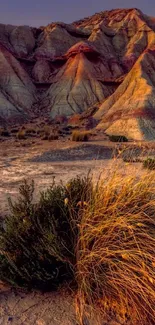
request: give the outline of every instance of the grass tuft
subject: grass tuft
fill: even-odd
[[[81,131],[75,130],[77,131],[73,131],[72,136],[72,141],[81,142],[87,142],[89,140],[90,134],[88,131]]]
[[[155,274],[154,270],[155,264],[155,178],[153,175],[142,178],[138,180],[133,177],[129,177],[123,178],[115,175],[108,180],[100,182],[96,194],[95,200],[88,206],[83,215],[80,225],[80,233],[77,251],[77,274],[80,300],[79,307],[80,313],[84,313],[88,307],[94,307],[94,314],[96,306],[99,306],[104,315],[117,315],[125,322],[127,316],[133,324],[154,324],[155,320],[155,312],[154,308],[155,300]]]
[[[16,136],[18,140],[22,140],[26,139],[26,133],[25,129],[20,129],[17,134]]]

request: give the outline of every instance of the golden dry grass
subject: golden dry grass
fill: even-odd
[[[22,140],[26,138],[26,133],[25,129],[20,129],[17,134],[16,136],[18,140]]]
[[[82,323],[83,316],[87,311],[96,313],[97,305],[106,318],[110,315],[119,317],[123,323],[130,319],[130,324],[136,325],[141,324],[146,325],[151,324],[155,324],[155,226],[155,174],[151,173],[142,177],[139,180],[132,176],[123,178],[115,172],[108,180],[100,180],[96,190],[94,201],[85,209],[80,225],[80,233],[77,251],[77,276],[79,289],[78,292],[78,312]]]
[[[84,142],[88,141],[90,136],[90,132],[88,131],[81,131],[75,130],[74,132],[73,130],[72,137],[72,141],[80,142]]]

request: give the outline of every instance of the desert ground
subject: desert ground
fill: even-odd
[[[1,172],[0,185],[0,213],[3,217],[8,210],[8,198],[16,199],[19,187],[23,179],[34,180],[36,187],[36,198],[38,193],[51,185],[54,179],[57,183],[61,181],[65,184],[68,180],[77,175],[81,176],[86,175],[90,171],[96,179],[102,172],[111,169],[112,165],[116,166],[116,162],[113,158],[117,155],[118,157],[117,161],[121,173],[128,173],[132,170],[139,173],[142,169],[142,165],[139,161],[135,164],[131,163],[124,163],[121,156],[118,156],[118,152],[119,144],[116,144],[104,139],[103,136],[93,137],[89,142],[74,142],[68,139],[70,138],[51,141],[44,141],[40,139],[32,139],[17,140],[13,138],[7,139],[0,143],[0,168]],[[136,147],[141,145],[138,141],[135,146]],[[125,146],[130,147],[132,142]]]
[[[3,224],[2,234],[4,230],[5,218],[9,213],[8,199],[17,200],[20,185],[24,179],[28,181],[34,180],[35,186],[34,201],[37,201],[40,192],[48,188],[53,182],[66,184],[69,180],[77,175],[81,177],[91,172],[95,182],[105,174],[108,175],[116,170],[123,176],[129,175],[138,177],[151,171],[144,169],[143,162],[145,158],[153,157],[153,169],[155,169],[155,112],[154,90],[155,86],[155,18],[148,16],[137,8],[104,11],[68,24],[61,22],[54,23],[49,21],[49,25],[40,27],[14,26],[7,24],[0,24],[0,205],[0,220]],[[56,292],[46,293],[11,288],[0,282],[0,325],[79,325],[76,319],[74,293],[65,287]],[[155,263],[153,251],[152,226],[149,230],[151,240],[150,245],[146,246],[146,241],[142,240],[146,263],[138,263],[135,280],[139,275],[143,285],[137,291],[138,301],[142,307],[141,300],[138,296],[144,284],[148,284],[146,295],[148,304],[145,310],[150,315],[153,309],[147,307],[154,305],[155,295],[150,297],[155,288],[154,267]],[[142,234],[146,235],[145,225],[137,222],[136,226],[126,221],[127,237],[123,234],[123,243],[132,234],[132,225],[136,230],[140,239],[139,230],[142,226]],[[131,325],[128,320],[119,319],[115,316],[110,315],[106,321],[102,320],[99,325]],[[73,141],[72,132],[76,130],[90,131],[88,142]],[[130,261],[130,250],[128,255],[118,253],[116,261],[124,259],[125,271],[132,265]],[[118,143],[110,141],[110,136],[115,137],[123,136],[130,141],[123,143]],[[94,241],[98,240],[100,228],[94,240],[90,241],[90,261]],[[136,292],[132,273],[128,281],[132,285],[132,295]],[[135,307],[138,316],[137,299],[132,299],[136,304],[128,303],[128,307]],[[12,263],[17,244],[11,234],[14,246],[11,258]],[[95,322],[84,319],[82,325],[94,325]],[[96,265],[93,260],[85,274]],[[17,250],[17,257],[25,257],[24,253]],[[27,239],[29,244],[34,234],[34,230]],[[21,236],[21,231],[17,231],[22,240],[27,236]],[[101,264],[104,279],[106,271]],[[114,237],[119,227],[114,228],[110,226],[114,230]],[[80,204],[89,203],[82,200],[80,195]],[[103,195],[101,202],[102,206],[105,192],[101,191]],[[101,257],[101,245],[97,254]],[[124,296],[125,288],[120,280]],[[145,247],[149,248],[146,259]],[[98,283],[95,278],[95,286],[98,290]],[[77,222],[77,233],[81,233]],[[67,234],[68,227],[62,232]],[[3,260],[3,250],[0,246],[1,253]],[[8,251],[4,248],[8,260]],[[139,203],[132,206],[139,208]],[[125,274],[124,270],[117,274]],[[127,208],[123,201],[122,207]],[[143,201],[138,196],[138,202]],[[150,158],[145,161],[149,164]],[[26,218],[24,213],[23,224]],[[122,218],[119,223],[122,227]],[[111,186],[109,191],[111,199]],[[109,214],[105,213],[111,221]],[[120,246],[123,250],[122,240]],[[107,235],[107,230],[102,232]],[[89,287],[94,289],[94,284]],[[135,218],[131,221],[135,224]],[[137,242],[134,240],[137,250]],[[125,202],[127,196],[125,191]]]
[[[0,168],[1,172],[0,185],[0,214],[3,219],[8,212],[8,197],[11,197],[14,201],[17,197],[20,184],[23,179],[31,180],[35,181],[35,199],[37,199],[37,194],[51,185],[54,178],[56,182],[62,182],[67,183],[69,179],[77,175],[81,176],[86,175],[90,170],[93,174],[95,180],[104,172],[108,173],[117,165],[122,175],[134,173],[144,173],[141,162],[132,163],[124,162],[121,157],[115,158],[116,153],[121,152],[120,145],[110,142],[102,136],[91,137],[90,142],[73,142],[67,137],[52,141],[44,141],[39,138],[31,138],[18,140],[14,137],[6,138],[1,139],[0,148]],[[0,289],[0,324],[3,325],[11,324],[16,325],[77,325],[74,302],[74,294],[65,289],[60,291],[51,293],[27,292],[23,290],[12,289],[1,284]],[[108,323],[102,323],[102,325],[112,325],[123,324],[120,320],[116,320],[109,319]],[[85,325],[89,325],[86,319]]]

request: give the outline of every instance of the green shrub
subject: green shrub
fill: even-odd
[[[110,141],[115,142],[128,142],[128,140],[125,136],[121,135],[110,135],[109,138]]]
[[[18,200],[14,204],[10,199],[9,203],[10,207],[10,214],[5,220],[5,224],[1,227],[0,246],[1,257],[0,274],[0,280],[6,281],[10,284],[37,288],[46,290],[57,286],[65,279],[74,279],[74,270],[76,263],[76,244],[78,240],[79,224],[84,203],[80,201],[87,202],[92,194],[92,182],[90,177],[82,178],[77,177],[72,179],[68,185],[64,186],[63,184],[57,185],[53,182],[52,186],[44,192],[41,193],[38,203],[33,203],[34,184],[29,184],[25,181],[21,186],[19,191],[20,195]]]
[[[155,158],[146,158],[143,162],[143,167],[146,168],[150,169],[151,170],[155,170]]]
[[[73,131],[72,136],[72,141],[81,142],[87,142],[89,139],[90,135],[88,131]]]

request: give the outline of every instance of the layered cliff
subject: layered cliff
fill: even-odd
[[[25,120],[40,114],[49,115],[53,117],[60,115],[71,115],[83,112],[94,104],[98,106],[98,110],[94,117],[98,120],[98,128],[103,128],[107,134],[123,134],[131,138],[140,139],[151,139],[155,137],[155,79],[154,75],[155,65],[155,19],[147,16],[137,9],[119,9],[100,13],[71,24],[65,24],[61,22],[53,23],[45,27],[35,28],[23,26],[0,25],[0,123],[8,123]]]

